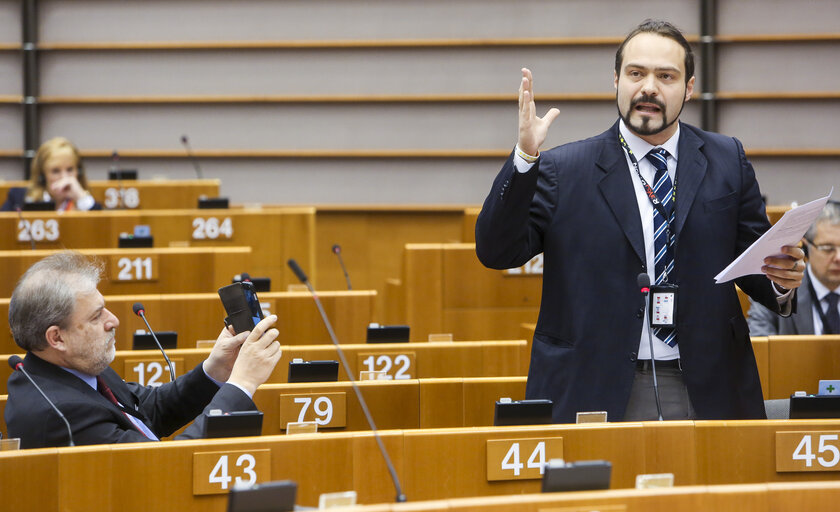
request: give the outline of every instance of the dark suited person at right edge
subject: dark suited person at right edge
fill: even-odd
[[[763,398],[747,326],[732,282],[715,284],[714,277],[770,227],[752,167],[739,140],[678,122],[684,104],[692,95],[695,78],[692,50],[679,30],[667,22],[648,20],[631,32],[616,52],[614,81],[619,120],[601,135],[539,152],[549,126],[560,113],[552,108],[542,119],[535,115],[532,72],[523,68],[519,94],[519,132],[517,145],[495,180],[476,223],[476,252],[483,265],[498,269],[521,266],[538,253],[544,253],[542,301],[533,343],[525,397],[553,399],[553,421],[574,422],[576,412],[606,410],[610,421],[658,419],[652,384],[651,359],[655,359],[664,419],[744,419],[765,417]],[[764,275],[750,275],[735,280],[742,290],[777,314],[790,315],[805,266],[800,247],[783,247],[781,256],[765,258]],[[653,354],[649,348],[643,300],[637,281],[639,273],[648,273],[652,283],[676,286],[675,330],[664,326],[654,329]]]
[[[797,312],[789,317],[780,317],[761,305],[751,301],[748,319],[750,334],[754,336],[785,335],[840,334],[840,267],[840,202],[830,201],[803,237],[807,249],[808,263],[801,289],[797,296]]]

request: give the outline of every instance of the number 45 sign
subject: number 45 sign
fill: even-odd
[[[840,471],[840,432],[833,431],[805,432],[776,432],[776,472],[801,472],[824,471]]]

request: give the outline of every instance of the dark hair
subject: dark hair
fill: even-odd
[[[616,53],[615,64],[615,74],[620,77],[624,49],[629,40],[641,33],[651,33],[674,40],[684,49],[685,56],[684,61],[686,84],[694,74],[694,56],[691,47],[679,29],[672,24],[668,22],[660,20],[647,19],[632,31],[626,37],[619,47]]]

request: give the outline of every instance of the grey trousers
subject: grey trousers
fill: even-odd
[[[665,368],[657,367],[657,377],[663,418],[667,420],[689,420],[695,418],[695,413],[691,404],[682,376],[681,370],[674,368]],[[653,380],[653,372],[649,370],[637,369],[631,391],[630,397],[623,421],[654,421],[658,419]]]

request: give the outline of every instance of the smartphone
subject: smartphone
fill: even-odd
[[[225,319],[225,324],[233,326],[236,333],[253,330],[257,323],[264,318],[257,294],[252,284],[247,282],[240,282],[222,287],[218,291],[221,300],[228,316]]]

